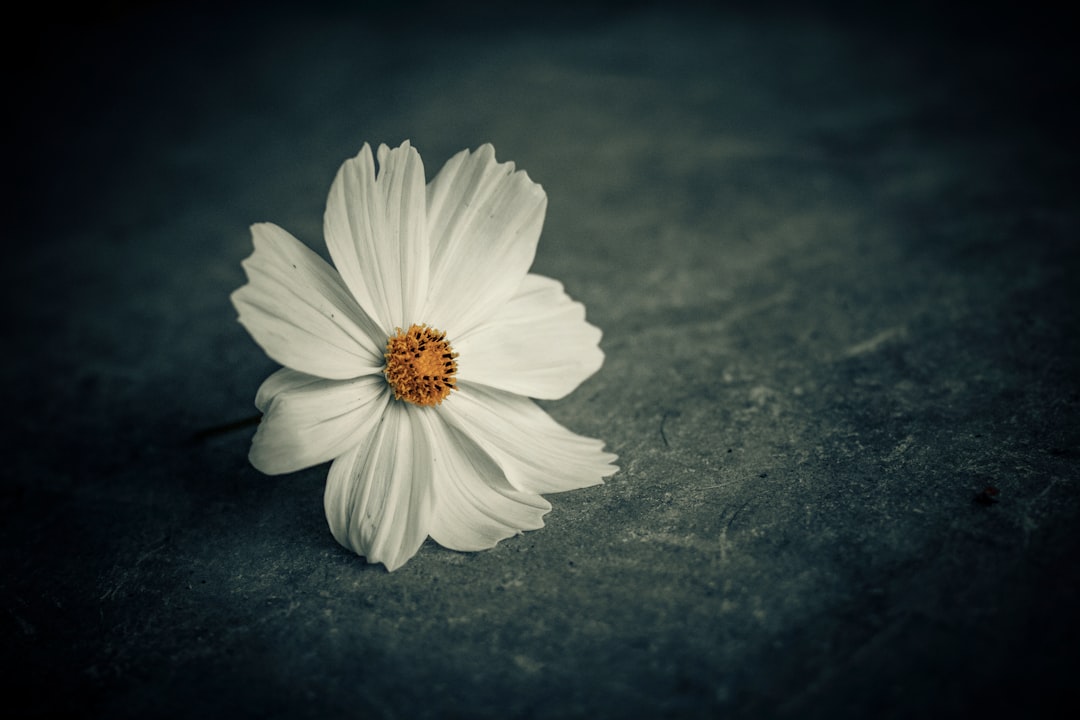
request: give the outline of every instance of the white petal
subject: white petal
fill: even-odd
[[[407,327],[416,320],[426,298],[430,257],[427,234],[424,168],[419,155],[407,141],[393,151],[381,145],[378,153],[380,169],[377,178],[371,148],[366,143],[359,154],[342,165],[331,187],[324,217],[324,232],[329,252],[344,281],[358,302],[376,321],[386,338],[398,327]]]
[[[448,426],[439,412],[424,412],[422,417],[428,427],[434,454],[434,487],[435,507],[430,530],[431,537],[444,547],[461,551],[473,551],[491,548],[500,541],[523,531],[543,527],[543,515],[550,511],[551,505],[539,495],[517,491],[508,484],[502,471],[478,446],[452,427]]]
[[[283,229],[273,224],[258,224],[251,227],[255,252],[242,263],[250,281],[233,293],[231,299],[239,314],[239,320],[270,357],[281,364],[302,372],[327,378],[344,379],[380,371],[383,364],[383,349],[375,339],[382,334],[350,295],[337,272],[316,254]]]
[[[471,439],[500,466],[509,482],[518,490],[537,493],[559,492],[599,484],[604,477],[614,474],[619,469],[610,463],[616,459],[615,455],[603,452],[603,442],[575,434],[560,425],[528,398],[474,384],[460,383],[459,388],[439,406],[449,424]]]
[[[261,386],[256,397],[256,404],[265,414],[254,437],[249,457],[253,465],[262,472],[273,475],[291,472],[330,460],[361,444],[374,430],[391,396],[390,389],[384,378],[378,375],[343,381],[322,379],[284,368],[270,376]]]
[[[277,396],[285,392],[298,390],[306,386],[318,383],[322,378],[295,371],[288,368],[282,368],[269,376],[259,387],[256,394],[255,405],[260,412],[266,413],[272,400]]]
[[[414,555],[428,534],[432,509],[432,451],[427,432],[418,415],[423,409],[400,402],[390,402],[377,429],[368,440],[335,460],[330,469],[324,497],[325,510],[330,529],[339,543],[365,557],[371,563],[382,562],[391,572]]]
[[[513,163],[496,164],[493,147],[485,144],[474,153],[463,151],[449,160],[427,188],[428,231],[432,260],[428,304],[422,316],[425,322],[455,337],[463,334],[498,309],[511,298],[532,264],[546,209],[547,197],[541,186],[531,181],[524,171],[515,172]]]
[[[535,398],[556,399],[565,396],[601,367],[604,356],[598,345],[602,331],[585,321],[585,309],[583,304],[572,301],[558,281],[529,273],[513,298],[495,315],[460,338],[453,338],[453,349],[459,353],[458,380],[468,381]]]

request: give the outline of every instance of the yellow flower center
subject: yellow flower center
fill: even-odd
[[[453,352],[444,332],[422,325],[412,324],[406,332],[397,327],[397,334],[389,338],[386,346],[384,375],[394,390],[395,398],[423,406],[439,405],[456,386],[457,353]]]

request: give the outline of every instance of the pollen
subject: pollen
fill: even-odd
[[[406,332],[397,327],[397,333],[389,338],[386,346],[384,375],[394,390],[395,398],[423,406],[438,406],[456,387],[457,353],[453,352],[445,333],[425,325],[412,324]]]

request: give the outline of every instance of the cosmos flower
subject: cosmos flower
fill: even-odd
[[[521,531],[540,528],[551,506],[541,495],[595,485],[617,470],[601,441],[577,435],[557,423],[529,398],[563,398],[601,367],[600,330],[586,322],[584,306],[571,300],[557,281],[530,272],[547,204],[545,191],[511,163],[497,163],[491,145],[455,154],[427,186],[421,156],[406,142],[397,148],[378,147],[378,171],[369,145],[342,165],[331,187],[324,218],[324,233],[333,267],[282,228],[267,223],[252,226],[254,253],[242,263],[249,281],[231,296],[242,324],[271,358],[284,366],[261,384],[254,402],[263,415],[249,454],[253,466],[267,474],[289,473],[331,460],[324,498],[327,521],[338,543],[393,571],[414,555],[427,537],[460,552],[485,549]]]

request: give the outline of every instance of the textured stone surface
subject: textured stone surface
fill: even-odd
[[[1078,633],[1078,347],[1075,75],[1065,39],[1052,22],[996,14],[820,13],[631,8],[502,17],[486,10],[442,11],[189,14],[165,5],[37,26],[16,123],[13,253],[4,290],[13,344],[3,358],[10,423],[0,514],[0,632],[6,702],[22,714],[327,717],[953,717],[973,710],[1035,714],[1056,698],[1077,705],[1072,689]],[[227,295],[242,283],[250,222],[275,221],[323,252],[320,217],[332,174],[364,141],[396,143],[410,137],[432,173],[455,151],[489,141],[547,188],[550,208],[534,270],[561,279],[605,333],[606,366],[568,399],[543,405],[565,425],[608,442],[623,469],[605,485],[554,497],[546,527],[470,556],[428,544],[392,575],[338,548],[326,529],[321,496],[327,467],[264,478],[246,463],[250,427],[195,440],[197,432],[251,415],[255,387],[274,368],[235,321]]]

